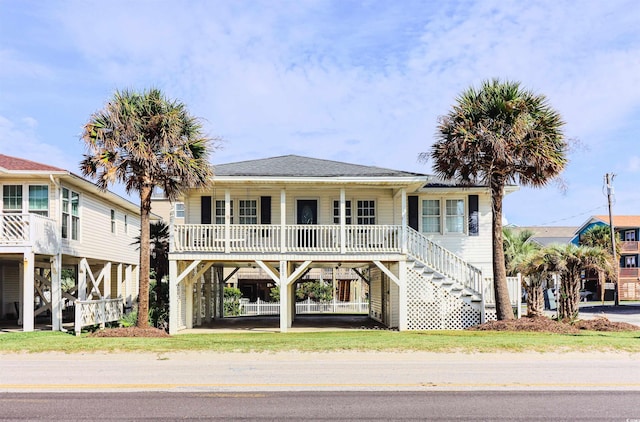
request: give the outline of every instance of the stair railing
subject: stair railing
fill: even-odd
[[[413,229],[408,227],[407,230],[407,251],[408,255],[417,260],[422,262],[434,270],[469,289],[470,289],[482,295],[483,289],[482,274],[481,270],[468,263],[458,256],[430,240],[424,235]]]

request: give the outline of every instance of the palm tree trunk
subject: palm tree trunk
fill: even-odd
[[[152,187],[146,185],[141,188],[140,195],[141,203],[140,252],[139,285],[138,304],[138,312],[137,327],[142,328],[149,328],[148,318],[149,312],[149,283],[150,261],[150,227],[149,218],[151,207],[151,201]]]
[[[527,315],[530,317],[537,317],[543,315],[544,304],[543,289],[541,284],[535,284],[531,283],[533,284],[527,286]]]
[[[493,271],[495,295],[496,311],[498,320],[507,320],[514,319],[513,310],[510,301],[506,277],[506,270],[503,243],[502,212],[502,206],[504,183],[493,180],[491,184],[493,216],[492,223],[493,234],[492,238],[493,246]]]

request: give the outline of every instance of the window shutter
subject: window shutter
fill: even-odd
[[[479,199],[478,195],[469,195],[468,199],[469,213],[468,222],[469,236],[479,236]]]
[[[412,228],[417,231],[419,230],[418,202],[418,196],[408,196],[408,225]]]
[[[212,206],[212,200],[211,196],[201,196],[201,224],[211,224],[212,220],[212,214],[211,216]]]
[[[262,196],[260,200],[260,211],[261,219],[260,224],[271,224],[271,196]]]

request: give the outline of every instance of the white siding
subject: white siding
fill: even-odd
[[[376,267],[372,267],[370,270],[370,276],[369,295],[370,307],[369,314],[371,318],[382,323],[384,318],[383,313],[383,294],[382,272]]]
[[[333,201],[340,199],[340,189],[332,187],[322,189],[312,185],[302,186],[286,187],[286,207],[287,211],[286,220],[287,224],[296,224],[297,199],[310,199],[318,201],[318,224],[333,224]],[[376,200],[376,224],[396,224],[394,218],[395,212],[393,207],[394,203],[392,190],[387,188],[367,188],[355,187],[345,189],[345,199],[352,201],[352,208],[353,224],[357,223],[357,200]],[[259,209],[261,196],[271,196],[271,224],[280,224],[280,186],[271,188],[251,189],[230,189],[231,198],[234,203],[233,210],[236,215],[235,223],[237,219],[238,200],[250,199],[257,201]],[[185,224],[201,224],[201,196],[212,196],[212,219],[215,212],[215,200],[225,200],[225,190],[222,186],[211,192],[194,191],[185,201]]]
[[[0,309],[0,316],[5,316],[12,313],[16,318],[14,303],[20,301],[19,265],[16,263],[10,263],[6,263],[0,264],[0,287],[2,291],[0,295],[2,299],[2,309]]]
[[[471,264],[483,270],[483,277],[492,277],[492,230],[491,226],[492,222],[491,201],[489,194],[479,194],[479,236],[468,236],[468,228],[464,234],[432,234],[424,233],[428,238],[459,256]],[[419,220],[420,230],[422,230],[422,221],[421,217],[422,203],[422,199],[439,199],[443,201],[447,199],[464,198],[466,206],[465,221],[468,221],[468,195],[465,191],[460,194],[448,194],[444,195],[428,194],[421,194],[419,197]]]
[[[139,252],[133,244],[140,231],[140,221],[139,216],[105,201],[89,193],[80,192],[80,198],[79,223],[80,227],[79,240],[63,240],[63,253],[70,255],[96,259],[135,264],[139,261]],[[116,233],[111,232],[111,209],[115,210],[116,224]],[[127,214],[127,233],[125,233],[124,215]]]

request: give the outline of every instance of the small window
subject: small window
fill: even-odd
[[[74,241],[79,239],[79,193],[71,191],[71,237]]]
[[[625,267],[628,268],[636,268],[637,266],[636,257],[634,256],[626,256],[625,259]]]
[[[426,233],[441,233],[440,216],[440,200],[428,199],[430,200],[422,200],[422,231]]]
[[[215,200],[215,224],[225,224],[225,200]],[[234,220],[233,215],[234,215],[233,210],[233,201],[230,201],[230,222],[232,225]]]
[[[128,217],[125,213],[124,218],[124,233],[127,234],[128,234]]]
[[[629,230],[625,231],[625,241],[636,241],[636,234],[635,230]]]
[[[185,218],[185,208],[184,203],[180,202],[177,202],[175,205],[175,218]]]
[[[45,186],[29,186],[29,212],[31,213],[38,214],[44,216],[48,216],[49,203],[48,198],[48,186],[44,185]]]
[[[116,223],[115,214],[115,210],[111,210],[110,212],[111,216],[111,231],[112,233],[116,233]]]
[[[257,200],[239,200],[239,220],[239,224],[257,224]]]
[[[22,185],[3,185],[3,212],[22,212]]]
[[[333,200],[333,220],[335,224],[340,224],[340,200]],[[345,204],[345,208],[346,224],[352,224],[351,201],[346,199]]]
[[[375,225],[375,200],[357,200],[357,224],[362,225]]]
[[[464,225],[465,207],[464,200],[460,199],[456,199],[454,200],[446,200],[446,218],[445,229],[447,233],[464,233],[465,228]]]

